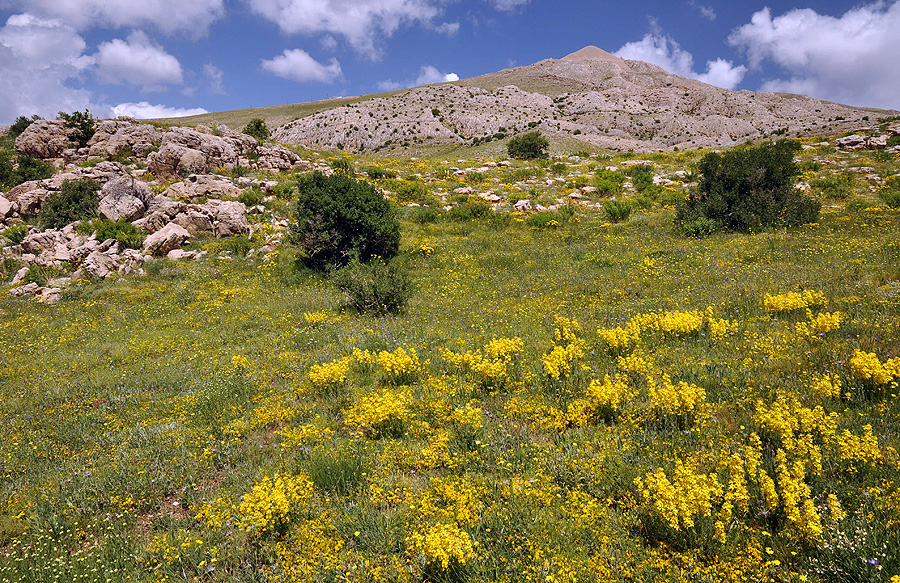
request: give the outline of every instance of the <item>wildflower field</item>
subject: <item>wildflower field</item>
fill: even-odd
[[[405,314],[382,319],[355,313],[323,276],[300,268],[277,220],[290,215],[290,201],[273,200],[259,219],[250,249],[268,243],[267,253],[223,253],[224,242],[200,241],[212,254],[198,263],[159,261],[145,277],[77,284],[55,305],[0,298],[0,581],[287,581],[334,582],[855,581],[900,583],[900,210],[882,204],[876,193],[900,166],[899,160],[812,146],[803,151],[807,182],[853,175],[855,192],[847,199],[824,198],[820,222],[789,230],[692,238],[674,234],[672,199],[683,196],[691,177],[681,176],[643,199],[625,187],[618,198],[636,200],[631,218],[615,224],[601,207],[579,204],[529,215],[503,211],[450,220],[423,214],[442,192],[461,186],[540,201],[566,196],[593,180],[597,168],[629,158],[566,157],[558,170],[519,162],[457,178],[444,160],[369,160],[372,181],[388,188],[403,209],[401,257],[416,287]],[[698,153],[654,156],[656,173],[686,172]],[[515,181],[531,179],[529,192],[512,187]]]

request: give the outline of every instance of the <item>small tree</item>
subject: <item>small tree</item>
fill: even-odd
[[[38,115],[34,115],[30,118],[23,116],[19,116],[11,126],[8,132],[10,136],[17,137],[23,133],[34,121],[41,119]]]
[[[795,188],[794,181],[800,171],[792,159],[801,146],[796,141],[780,140],[779,142],[753,147],[740,147],[722,154],[712,153],[705,155],[699,165],[701,177],[697,188],[691,192],[687,200],[679,203],[676,214],[676,224],[685,229],[700,218],[715,221],[719,228],[745,232],[762,230],[780,225],[793,226],[816,221],[821,205]]]
[[[509,156],[513,158],[522,159],[535,159],[548,157],[547,151],[549,147],[549,143],[547,139],[542,136],[540,132],[534,131],[513,137],[508,143],[507,147]]]
[[[100,189],[100,185],[91,179],[76,181],[65,181],[59,192],[51,195],[45,200],[38,215],[38,220],[43,228],[61,228],[71,223],[95,217],[99,206],[99,200],[97,193]]]
[[[271,134],[265,121],[260,118],[253,118],[248,123],[243,130],[243,133],[255,138],[260,142],[267,140]]]
[[[96,119],[90,113],[87,109],[83,112],[76,111],[70,114],[63,112],[58,112],[58,119],[65,121],[67,127],[73,130],[69,137],[71,142],[78,147],[84,147],[93,136],[95,132]]]
[[[394,209],[373,186],[345,175],[327,176],[320,172],[315,172],[299,177],[298,186],[297,221],[291,230],[305,256],[304,262],[309,266],[318,269],[346,265],[354,256],[364,263],[377,256],[386,262],[398,253],[400,240],[400,226]]]

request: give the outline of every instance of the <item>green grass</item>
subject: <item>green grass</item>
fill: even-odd
[[[229,242],[236,252],[191,263],[150,263],[147,277],[77,284],[54,306],[0,297],[0,580],[176,580],[419,581],[425,579],[484,581],[705,580],[834,580],[842,570],[850,580],[888,581],[900,568],[898,535],[900,415],[896,388],[857,378],[848,364],[856,349],[876,354],[881,362],[900,355],[900,241],[897,209],[826,207],[818,223],[787,231],[688,238],[674,234],[671,207],[655,205],[611,225],[601,208],[555,213],[558,225],[543,229],[514,214],[502,224],[488,215],[457,223],[438,207],[434,222],[404,220],[401,255],[415,286],[406,313],[382,319],[342,309],[342,295],[320,273],[298,270],[291,246],[279,246],[276,254],[240,259],[258,240]],[[841,460],[834,445],[809,432],[822,457],[822,471],[803,473],[824,529],[810,538],[781,511],[766,512],[758,482],[748,477],[749,510],[735,509],[723,544],[713,538],[734,453],[743,459],[754,431],[762,437],[761,464],[777,482],[777,448],[788,448],[758,417],[758,400],[766,407],[790,395],[833,416],[835,429],[859,437],[870,424],[880,449],[874,462]],[[672,528],[634,483],[660,468],[673,480],[677,460],[692,462],[694,471],[716,475],[723,488],[708,518],[698,514],[695,526]],[[309,476],[311,492],[284,514],[288,526],[283,535],[246,532],[238,525],[250,510],[246,497],[264,476]],[[612,350],[598,333],[648,313],[706,311],[730,322],[727,334],[714,336],[708,324],[684,333],[644,330],[637,348]],[[806,310],[772,313],[762,305],[765,294],[820,290],[829,302],[811,312],[842,312],[838,329],[810,336],[797,332]],[[438,548],[472,541],[475,558],[447,569],[411,541],[434,525],[451,525],[463,534]],[[666,414],[648,392],[663,375],[704,389],[704,402],[689,414]],[[483,351],[493,339],[516,337],[523,343],[495,376],[480,374],[446,354]],[[619,373],[626,379],[633,398],[582,420],[574,412],[590,404],[589,384]],[[583,352],[557,379],[548,375],[543,359],[571,342],[556,316],[578,321]],[[420,172],[434,194],[463,185],[428,160],[382,163],[401,177]],[[376,356],[350,360],[344,377],[317,385],[308,377],[311,367],[353,356],[354,348]],[[393,374],[381,363],[400,346],[416,352],[418,363]],[[835,375],[849,396],[820,397],[811,389],[823,374]],[[653,161],[663,175],[685,167],[698,156],[682,152]],[[500,190],[517,168],[485,172],[476,187]],[[832,521],[827,495],[837,495],[848,518]],[[653,364],[645,375],[618,359],[630,355]],[[537,186],[548,199],[566,193],[565,185]],[[835,153],[839,165],[857,161]],[[808,460],[797,448],[790,459]],[[896,160],[879,167],[896,172]],[[379,412],[399,405],[389,418]]]

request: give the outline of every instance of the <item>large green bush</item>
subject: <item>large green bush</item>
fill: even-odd
[[[96,216],[99,204],[97,193],[101,185],[90,179],[77,181],[65,181],[59,192],[51,195],[44,201],[38,216],[38,221],[44,229],[63,227],[71,223],[92,218]]]
[[[678,204],[675,222],[680,228],[702,217],[715,221],[721,229],[745,232],[754,232],[778,226],[794,226],[816,221],[821,204],[796,190],[794,183],[799,171],[794,161],[794,155],[801,147],[796,141],[782,140],[754,147],[740,147],[722,154],[710,152],[698,164],[701,175],[699,183],[686,200]]]
[[[376,315],[398,314],[405,310],[412,291],[411,281],[405,269],[397,265],[396,261],[386,263],[379,260],[364,264],[354,257],[349,264],[331,273],[331,281],[344,293],[347,305],[358,312]]]
[[[297,221],[291,230],[304,255],[304,261],[308,266],[318,269],[346,265],[353,256],[365,263],[375,256],[387,260],[398,254],[400,239],[400,225],[394,209],[381,193],[372,186],[345,175],[326,176],[319,171],[300,176],[298,183]]]
[[[12,187],[31,180],[39,180],[51,177],[54,172],[53,165],[26,154],[17,154],[15,166],[12,160],[12,152],[0,149],[0,187]]]
[[[66,122],[66,126],[72,130],[69,136],[70,142],[77,147],[84,147],[94,135],[97,121],[87,109],[84,112],[76,111],[70,114],[63,112],[58,112],[58,119],[62,120]]]
[[[533,131],[511,138],[507,145],[508,153],[509,157],[520,159],[535,159],[548,157],[547,151],[549,147],[549,142],[537,131]]]

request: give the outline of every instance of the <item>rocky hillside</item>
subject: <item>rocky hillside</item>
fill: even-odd
[[[796,95],[729,91],[670,73],[646,62],[623,60],[595,47],[587,47],[564,58],[544,60],[534,64],[456,82],[416,88],[323,111],[286,123],[275,132],[274,138],[283,143],[360,152],[428,145],[473,145],[536,128],[553,138],[571,138],[592,147],[646,152],[707,147],[723,148],[772,134],[805,135],[842,131],[866,125],[867,120],[891,116],[898,112],[851,107]]]

